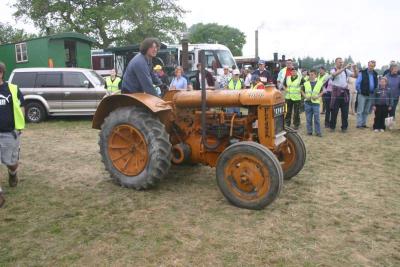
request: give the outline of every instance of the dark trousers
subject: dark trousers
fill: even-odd
[[[385,118],[387,118],[389,113],[387,105],[376,105],[374,122],[373,127],[373,129],[385,129]]]
[[[335,99],[335,100],[332,112],[331,110],[330,128],[335,130],[336,126],[337,116],[340,108],[341,114],[342,125],[341,128],[342,130],[346,130],[348,127],[348,119],[349,103],[350,102],[346,101],[344,93],[343,93]]]
[[[330,127],[331,111],[330,106],[331,96],[331,92],[326,92],[323,96],[323,101],[325,108],[325,127],[328,128]]]
[[[285,121],[286,125],[290,127],[291,126],[292,112],[293,114],[293,124],[295,128],[298,128],[300,124],[300,109],[301,101],[294,101],[290,99],[286,99],[287,109],[287,113],[285,119]]]

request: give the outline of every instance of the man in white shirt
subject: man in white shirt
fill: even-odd
[[[335,61],[335,68],[331,70],[332,80],[332,92],[330,106],[329,108],[332,110],[330,122],[330,127],[331,131],[335,131],[337,118],[338,113],[340,108],[342,123],[341,128],[342,132],[346,132],[348,127],[349,96],[348,83],[347,84],[348,77],[357,77],[358,73],[355,65],[349,64],[345,66],[342,58],[338,57]],[[352,66],[353,71],[348,70]]]

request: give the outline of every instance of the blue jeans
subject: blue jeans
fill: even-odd
[[[316,134],[321,134],[320,123],[320,104],[305,102],[304,106],[306,117],[307,134],[312,134],[313,130],[312,123],[314,118],[314,129]]]
[[[361,94],[358,94],[357,103],[358,101],[357,108],[357,126],[359,127],[366,126],[366,124],[367,118],[370,112],[372,104],[372,100],[371,96],[365,96]]]

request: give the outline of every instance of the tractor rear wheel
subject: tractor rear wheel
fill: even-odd
[[[283,174],[281,166],[275,155],[265,147],[257,143],[245,141],[234,144],[230,146],[222,152],[218,159],[216,170],[217,183],[224,196],[234,205],[242,208],[259,210],[273,202],[279,196],[283,182]]]
[[[283,144],[278,157],[282,163],[282,167],[284,174],[284,179],[289,180],[300,172],[304,166],[306,159],[306,148],[304,143],[302,139],[298,133],[293,129],[289,127],[284,128],[287,132],[286,136],[287,140],[285,144]]]
[[[155,185],[168,173],[171,163],[171,145],[169,141],[169,136],[165,130],[164,126],[155,115],[143,108],[137,107],[121,107],[110,113],[110,115],[105,119],[100,132],[100,139],[99,143],[101,156],[106,169],[117,183],[125,187],[132,188],[138,190],[150,188]]]

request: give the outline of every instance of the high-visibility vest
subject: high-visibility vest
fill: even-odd
[[[286,99],[290,99],[294,101],[300,101],[301,99],[301,86],[300,86],[302,78],[299,75],[293,82],[290,75],[286,79],[287,92],[286,93],[285,97]]]
[[[13,104],[14,125],[16,130],[21,130],[25,128],[25,119],[24,115],[20,106],[21,105],[20,101],[18,97],[18,89],[17,85],[16,85],[9,83],[8,86],[11,93]]]
[[[107,77],[106,80],[107,90],[111,92],[111,93],[118,92],[120,90],[118,86],[121,81],[122,80],[118,77],[115,77],[114,81],[111,80],[111,76]]]
[[[233,90],[238,90],[242,89],[242,83],[241,79],[238,79],[235,86],[234,81],[235,80],[231,79],[228,84],[228,89]]]
[[[318,75],[317,80],[319,83],[321,80],[322,84],[326,79],[327,75],[328,76],[330,75],[326,73],[322,76]]]
[[[308,81],[304,83],[305,95],[306,98],[317,97],[318,97],[317,100],[315,100],[311,99],[311,102],[316,104],[320,104],[320,100],[318,96],[323,86],[323,80],[318,80],[320,81],[316,81],[314,88],[312,88],[310,81]]]

